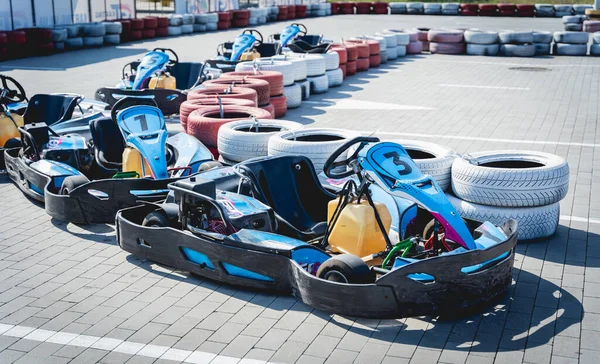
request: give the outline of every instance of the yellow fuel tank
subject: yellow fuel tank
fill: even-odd
[[[16,113],[11,113],[11,117],[16,121],[14,123],[7,115],[0,111],[0,147],[3,147],[8,139],[15,138],[20,138],[20,134],[18,130],[17,126],[22,126],[24,125],[23,117]]]
[[[138,150],[130,147],[126,147],[123,153],[122,158],[122,172],[137,172],[140,177],[142,177],[150,176],[150,168],[147,162],[144,159],[144,167],[146,172],[146,176],[144,174],[142,170],[142,157]]]
[[[367,200],[363,199],[360,204],[354,201],[347,204],[342,211],[328,239],[330,250],[334,252],[351,254],[362,257],[386,250],[386,242],[378,225],[375,216],[373,208],[369,205]],[[384,233],[387,234],[391,225],[391,216],[387,208],[383,203],[375,202],[376,208],[386,230]],[[339,198],[328,203],[328,223],[331,223],[331,219],[339,201]]]
[[[257,59],[258,59],[262,56],[257,51],[253,50],[252,51],[244,52],[240,57],[240,61],[251,61]]]
[[[176,90],[176,78],[167,73],[162,73],[161,75],[152,77],[149,83],[149,89],[167,89]]]

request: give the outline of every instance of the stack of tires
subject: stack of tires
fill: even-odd
[[[328,81],[328,88],[338,87],[343,84],[344,76],[343,70],[340,67],[340,56],[338,52],[330,50],[330,51],[324,54],[326,69],[326,74]]]
[[[554,17],[554,8],[552,4],[536,4],[535,7],[535,13],[536,17]]]
[[[420,43],[421,41],[422,51],[430,51],[429,46],[428,33],[430,29],[431,28],[418,28],[416,29],[417,33],[417,39]]]
[[[267,82],[269,85],[270,94],[268,103],[272,104],[274,108],[274,116],[277,118],[284,116],[287,109],[300,106],[301,100],[301,94],[299,86],[295,87],[293,82],[292,85],[284,87],[284,82],[283,73],[276,71],[246,71],[244,72],[233,72],[223,74],[218,80],[225,79],[237,80],[241,78],[256,79]],[[284,96],[286,105],[285,107],[280,107],[284,99],[280,96]]]
[[[216,94],[198,94],[198,98],[188,100],[182,103],[180,107],[180,122],[183,130],[187,133],[187,123],[189,115],[194,111],[209,106],[232,105],[252,107],[256,107],[256,102],[253,100],[238,98],[217,97]]]
[[[534,17],[535,13],[535,6],[531,4],[517,4],[516,7],[516,16],[521,17]]]
[[[325,3],[320,3],[316,4],[311,4],[310,7],[310,13],[309,15],[313,17],[322,17],[327,15],[327,4]]]
[[[386,32],[376,33],[375,35],[383,38],[385,42],[385,48],[386,60],[394,60],[398,58],[398,37],[396,33]]]
[[[258,18],[257,17],[258,24],[266,24],[268,20],[269,10],[268,8],[261,8],[258,10],[260,10]]]
[[[146,17],[142,19],[144,23],[142,34],[143,39],[154,39],[156,36],[156,30],[158,27],[158,17]]]
[[[569,180],[569,167],[563,158],[547,153],[522,151],[494,151],[473,153],[454,160],[452,167],[452,189],[455,196],[447,196],[462,217],[480,221],[487,221],[499,225],[512,218],[518,221],[518,240],[528,240],[548,237],[556,231],[560,213],[559,201],[567,195]]]
[[[466,50],[466,44],[465,46],[463,31],[459,30],[437,30],[433,29],[428,32],[429,49],[432,54],[448,54],[453,55],[460,54],[464,54]]]
[[[130,19],[122,19],[114,21],[121,24],[121,30],[120,39],[122,43],[128,42],[132,40],[131,33],[132,32]],[[64,45],[67,46],[67,44]]]
[[[106,26],[102,23],[90,23],[86,24],[82,24],[81,27],[83,38],[83,47],[100,47],[104,45],[104,37],[106,34]]]
[[[157,28],[155,29],[155,33],[156,37],[167,37],[169,34],[169,18],[167,17],[157,17]]]
[[[478,6],[478,10],[479,16],[497,16],[498,14],[498,8],[496,4],[479,4]]]
[[[589,35],[587,32],[567,31],[556,31],[554,35],[553,54],[558,55],[581,56],[587,55],[587,44],[589,41]]]
[[[598,20],[584,20],[582,29],[584,32],[593,33],[600,31],[600,21]]]
[[[573,8],[571,4],[555,4],[553,5],[554,11],[554,16],[557,17],[561,17],[571,15],[573,11]]]
[[[231,28],[232,22],[232,13],[228,12],[218,12],[218,18],[217,29],[220,30],[226,30],[230,28]]]
[[[404,3],[395,2],[391,2],[390,4],[389,2],[390,13],[393,14],[407,14],[407,4],[403,2]]]
[[[341,2],[339,8],[339,14],[350,15],[350,14],[354,14],[355,8],[355,4],[352,2]]]
[[[106,34],[104,37],[104,45],[116,45],[120,44],[121,40],[122,24],[118,22],[105,22],[104,25],[106,29]]]
[[[340,6],[340,2],[331,2],[331,13],[332,15],[336,15],[339,14]]]
[[[51,54],[54,50],[53,36],[52,29],[46,28],[24,28],[18,30],[25,32],[27,41],[26,49],[24,49],[25,56],[38,56],[47,55]]]
[[[592,37],[593,43],[590,47],[590,55],[595,56],[600,56],[600,32],[596,32],[592,34]]]
[[[417,2],[409,2],[411,3],[406,3],[407,13],[408,14],[414,14],[419,15],[424,13],[424,7],[423,3]]]
[[[530,57],[535,56],[536,52],[536,48],[534,44],[533,32],[504,31],[503,31],[498,34],[501,45],[500,48],[500,53],[505,56]]]
[[[207,15],[206,31],[214,31],[218,29],[219,18],[219,14],[217,13],[209,13],[205,14]]]
[[[588,18],[584,15],[567,15],[562,17],[562,23],[563,21],[565,31],[582,31],[583,27],[583,22]]]
[[[356,74],[357,70],[357,60],[359,55],[358,53],[358,49],[357,45],[349,42],[345,42],[338,45],[346,49],[347,55],[347,61],[345,67],[345,76],[351,76]],[[337,46],[335,43],[333,46]]]
[[[371,3],[365,2],[359,2],[355,4],[356,12],[356,14],[370,14],[371,12]]]
[[[358,52],[357,65],[357,72],[362,72],[366,71],[370,68],[374,68],[378,67],[381,63],[380,52],[380,46],[378,41],[366,39],[362,39],[354,38],[347,41],[351,43],[355,43]]]
[[[287,85],[284,86],[284,95],[286,96],[287,106],[289,110],[300,106],[302,100],[306,100],[310,95],[310,83],[307,78],[308,77],[307,70],[307,62],[304,58],[296,57],[291,53],[283,55],[276,55],[271,59],[291,62],[293,66],[293,83],[290,83],[289,78],[287,81]]]
[[[222,159],[232,164],[241,162],[253,158],[268,156],[268,146],[270,138],[279,133],[299,130],[303,127],[300,123],[282,120],[244,119],[227,123],[220,127],[218,133],[218,151]]]
[[[63,51],[65,48],[65,42],[68,38],[68,33],[67,29],[52,29],[52,43],[53,41],[55,51]],[[2,41],[2,36],[0,36],[0,48],[4,47]],[[7,42],[7,38],[5,33],[4,36],[4,44],[8,43]],[[2,52],[0,49],[0,55]],[[1,54],[0,57],[1,60]]]
[[[7,32],[0,32],[0,61],[7,60],[8,58],[8,37],[6,33]]]
[[[288,18],[288,16],[289,6],[285,5],[281,5],[278,7],[279,9],[277,16],[277,20],[281,21],[283,20],[287,20]]]
[[[418,54],[422,53],[423,49],[423,45],[422,45],[421,41],[418,40],[419,34],[420,33],[416,30],[408,30],[405,32],[409,34],[409,43],[406,47],[406,53],[409,54]]]
[[[460,5],[459,3],[442,3],[442,15],[459,15],[459,11]]]
[[[270,94],[271,90],[269,82],[262,79],[254,78],[249,78],[245,76],[239,76],[231,75],[229,76],[207,81],[202,84],[203,88],[213,88],[226,89],[229,87],[236,87],[249,88],[255,90],[257,94],[257,101],[258,107],[267,111],[275,118],[275,108],[270,99]],[[282,93],[281,87],[277,92]]]
[[[79,49],[83,47],[83,40],[81,37],[81,25],[62,25],[60,26],[56,26],[54,30],[66,30],[67,34],[67,38],[64,41],[64,49],[66,50]],[[129,28],[130,30],[130,24],[128,24]],[[123,28],[124,30],[123,24],[121,22]]]
[[[307,73],[307,79],[309,83],[310,94],[321,94],[327,92],[329,88],[329,80],[326,73],[327,69],[327,63],[323,54],[305,54],[291,53],[289,56],[303,59],[306,63]]]
[[[171,36],[178,36],[182,34],[183,34],[182,28],[183,24],[183,19],[182,15],[174,15],[169,18],[168,35]]]
[[[499,4],[497,5],[498,9],[498,15],[504,17],[512,17],[516,15],[516,10],[517,8],[515,4]]]
[[[325,10],[325,15],[328,16],[332,15],[332,7],[331,3],[327,2],[325,4],[324,2]],[[386,10],[387,8],[387,3],[386,5]],[[387,12],[386,13],[387,15]]]
[[[347,71],[348,53],[347,48],[343,46],[338,44],[332,44],[330,48],[331,53],[332,52],[336,52],[338,55],[339,64],[339,68],[342,72],[342,77],[344,80],[347,76]]]
[[[272,6],[268,8],[267,22],[273,22],[278,20],[279,7],[275,6]]]
[[[232,26],[235,28],[241,28],[248,27],[249,25],[249,19],[251,14],[249,10],[234,10],[232,13],[233,20],[232,21]]]
[[[207,26],[209,15],[210,14],[196,14],[194,17],[194,22],[193,29],[194,27],[194,32],[199,33],[207,31]]]
[[[133,41],[139,40],[143,39],[144,19],[135,19],[133,18],[128,20],[130,22],[131,28],[129,35],[129,39]],[[124,23],[123,26],[125,26]]]
[[[296,18],[306,18],[307,16],[307,5],[296,5]]]
[[[183,14],[182,17],[182,26],[181,31],[182,29],[182,34],[191,34],[194,32],[195,16],[192,14]]]
[[[573,4],[573,14],[576,15],[585,15],[585,11],[588,9],[593,9],[593,7],[592,5],[584,4]]]
[[[27,57],[27,42],[28,44],[27,36],[25,31],[16,30],[14,31],[10,31],[5,33],[7,37],[7,49],[8,57],[13,59],[18,58]]]
[[[499,54],[500,45],[498,43],[498,33],[491,31],[485,31],[474,29],[469,29],[464,32],[464,38],[466,42],[466,53],[470,55],[489,56],[495,56]]]
[[[478,14],[478,4],[469,4],[461,3],[460,6],[461,11],[460,14],[462,16],[477,16]]]
[[[442,4],[440,3],[424,3],[423,8],[423,13],[426,15],[441,15],[442,13]]]
[[[397,44],[395,52],[398,57],[404,57],[407,53],[407,47],[410,42],[410,34],[401,30],[391,29],[387,29],[383,32],[396,35],[396,40]]]
[[[549,32],[539,31],[533,31],[533,40],[535,48],[535,52],[536,56],[549,55],[551,52],[551,45],[553,38],[553,34]]]
[[[296,6],[294,5],[289,5],[288,7],[288,11],[287,20],[291,20],[296,19]]]
[[[380,64],[384,64],[387,63],[388,59],[387,54],[387,43],[384,37],[377,35],[368,35],[363,37],[365,38],[365,39],[377,41],[379,44],[379,54]]]
[[[380,14],[380,15],[384,14],[388,14],[388,3],[384,2],[373,2],[371,6],[373,15],[374,14]]]

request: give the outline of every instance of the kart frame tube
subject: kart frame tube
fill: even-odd
[[[431,258],[396,269],[378,279],[375,283],[363,285],[335,283],[312,276],[283,252],[276,254],[252,249],[249,243],[248,249],[227,245],[222,241],[212,237],[195,235],[189,231],[172,228],[145,227],[140,224],[148,213],[157,210],[157,206],[149,204],[118,211],[116,219],[117,238],[121,248],[143,259],[147,259],[211,279],[233,285],[292,294],[303,302],[317,309],[338,314],[372,318],[405,317],[411,316],[453,314],[469,312],[495,301],[507,292],[512,282],[512,269],[514,262],[514,248],[517,242],[516,221],[510,220],[501,227],[508,239],[485,250],[475,250]],[[228,273],[222,263],[233,265],[273,279],[268,281],[238,277]],[[199,265],[186,258],[182,248],[187,248],[206,255],[215,269]],[[507,252],[508,256],[473,273],[461,273],[461,268],[490,261]],[[407,276],[413,273],[425,273],[435,277],[435,281],[430,283],[417,282]]]

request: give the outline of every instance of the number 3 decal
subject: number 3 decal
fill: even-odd
[[[406,175],[410,174],[412,171],[412,167],[402,160],[400,158],[399,154],[395,151],[387,153],[383,154],[385,158],[393,158],[393,163],[397,166],[402,166],[403,168],[398,170],[398,174],[402,176],[402,175]]]

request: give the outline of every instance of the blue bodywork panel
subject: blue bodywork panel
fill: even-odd
[[[138,67],[136,72],[136,76],[132,86],[132,90],[140,90],[144,88],[144,87],[151,77],[157,73],[163,71],[169,61],[169,55],[163,52],[153,51],[146,54]]]

